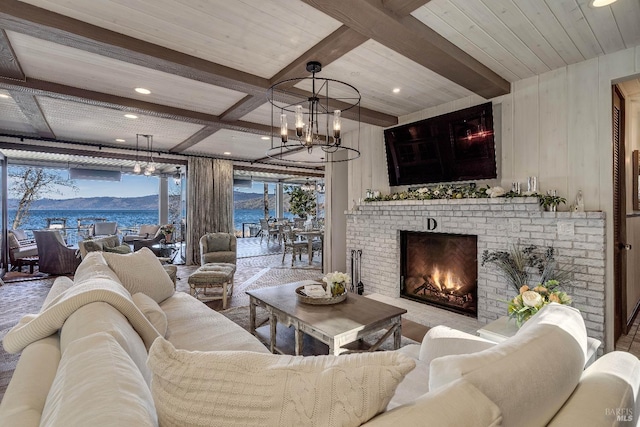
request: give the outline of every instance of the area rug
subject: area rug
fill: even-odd
[[[250,313],[249,306],[245,306],[241,307],[235,307],[225,310],[219,312],[246,330],[250,332]],[[257,327],[268,324],[268,313],[264,310],[258,307],[256,313],[256,323]],[[382,330],[372,334],[364,340],[369,346],[378,341],[387,330]],[[393,350],[393,338],[391,337],[385,340],[379,348],[381,350]],[[401,347],[411,344],[418,344],[417,342],[409,338],[402,336],[401,339]],[[315,346],[320,352],[328,350],[325,345],[316,345],[319,343],[311,343],[308,345]],[[309,336],[309,341],[313,340]],[[305,340],[305,346],[308,344]]]
[[[15,271],[11,271],[6,273],[2,280],[5,283],[11,283],[37,280],[41,280],[50,276],[46,273],[41,273],[35,270],[34,273],[23,272]]]

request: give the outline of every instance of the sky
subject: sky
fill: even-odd
[[[120,197],[135,197],[159,194],[159,179],[156,177],[149,177],[142,175],[122,174],[120,182],[92,180],[75,180],[75,183],[79,190],[76,194],[70,189],[64,189],[64,195],[54,195],[50,198],[63,199],[78,197],[86,198],[87,197],[115,196]],[[173,184],[173,180],[170,180],[170,184]]]
[[[77,192],[68,187],[58,187],[61,194],[50,193],[44,196],[45,198],[58,199],[100,197],[104,196],[111,197],[115,196],[120,197],[136,197],[159,194],[159,179],[156,177],[149,177],[142,175],[122,174],[121,182],[92,180],[73,180],[78,188]],[[67,170],[55,170],[49,169],[49,171],[57,173],[64,179],[67,179],[69,175]],[[173,180],[170,180],[170,185],[173,185]],[[10,195],[10,197],[15,197],[15,195]]]
[[[73,180],[78,188],[77,193],[70,188],[66,187],[60,187],[61,194],[51,193],[43,197],[53,199],[85,198],[94,197],[136,197],[159,194],[159,180],[157,177],[122,173],[120,182],[95,180]],[[263,190],[263,183],[254,181],[251,188],[233,188],[237,191],[249,193],[257,193],[262,194]],[[67,170],[55,170],[49,169],[49,171],[58,173],[63,179],[67,179],[69,175]],[[276,184],[269,182],[269,194],[274,194]],[[174,185],[173,179],[169,179],[169,185]]]
[[[259,182],[253,181],[251,188],[238,187],[234,187],[234,190],[237,191],[247,193],[257,193],[262,194],[264,189],[263,184],[263,182]],[[269,194],[274,194],[276,186],[276,184],[274,183],[270,183],[268,184],[269,190]]]

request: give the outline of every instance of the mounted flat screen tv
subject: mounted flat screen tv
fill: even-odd
[[[497,177],[492,107],[492,102],[412,123],[387,129],[384,131],[390,186],[413,185],[446,182],[491,179]]]

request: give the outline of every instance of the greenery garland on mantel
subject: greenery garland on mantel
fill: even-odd
[[[389,201],[414,200],[464,199],[469,198],[475,199],[482,198],[504,198],[527,197],[537,197],[540,205],[548,204],[549,197],[554,197],[554,204],[558,204],[567,202],[564,198],[557,196],[549,196],[538,193],[526,192],[519,193],[512,191],[507,191],[498,186],[494,187],[479,187],[474,183],[468,184],[442,184],[430,187],[423,187],[386,195],[365,198],[364,202]]]

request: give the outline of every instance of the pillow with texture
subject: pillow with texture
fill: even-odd
[[[230,249],[230,239],[229,235],[225,234],[212,234],[207,236],[207,246],[208,252],[212,252],[229,251]]]
[[[139,292],[131,296],[134,303],[162,336],[165,337],[168,329],[168,323],[166,314],[154,300],[142,292]]]
[[[148,237],[153,237],[157,233],[161,226],[157,225],[141,225],[139,229],[139,231],[138,235],[145,235]]]
[[[121,284],[120,280],[116,274],[109,266],[103,256],[103,252],[99,251],[95,251],[87,253],[74,274],[74,284],[79,284],[87,281],[91,281],[97,279],[109,279]]]
[[[14,249],[20,247],[20,243],[19,243],[18,239],[14,233],[15,232],[9,232],[8,235],[9,248],[12,249]]]
[[[53,426],[158,426],[154,403],[146,383],[136,365],[111,335],[105,332],[100,332],[77,340],[69,344],[63,354],[44,406],[40,425]],[[117,408],[126,408],[126,410],[117,410]]]
[[[101,251],[103,248],[101,243],[90,240],[87,240],[83,242],[84,246],[84,247],[87,252],[97,251]]]
[[[150,297],[156,302],[159,303],[171,296],[175,292],[172,280],[169,276],[156,256],[149,248],[144,247],[135,252],[126,254],[119,254],[106,252],[102,252],[103,255],[110,268],[114,271],[124,286],[132,295],[139,292],[144,293]]]
[[[239,351],[206,352],[177,350],[165,339],[158,337],[150,348],[148,363],[153,373],[152,392],[162,427],[217,426],[239,425],[246,426],[297,426],[304,425],[327,426],[358,426],[385,409],[399,383],[416,364],[413,360],[397,352],[380,352],[310,357],[278,355]]]
[[[122,254],[126,254],[131,253],[131,249],[129,245],[125,244],[124,245],[120,245],[112,247],[104,246],[103,250],[106,252]]]

